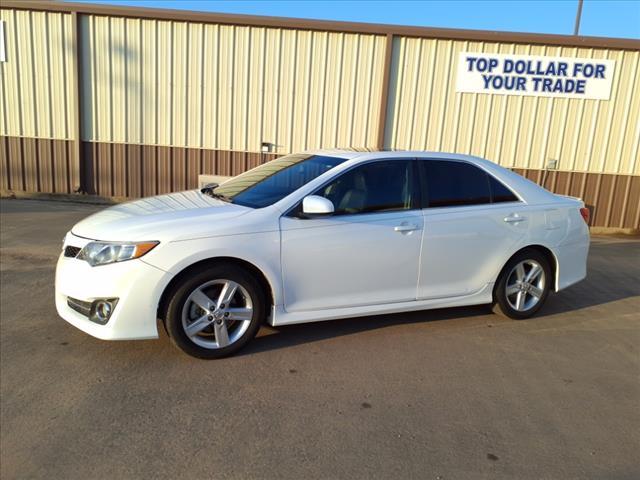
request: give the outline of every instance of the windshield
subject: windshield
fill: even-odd
[[[237,204],[254,208],[261,208],[271,205],[285,197],[317,177],[347,160],[343,158],[317,155],[301,154],[292,154],[277,159],[262,165],[229,180],[212,191],[214,195],[228,201]]]

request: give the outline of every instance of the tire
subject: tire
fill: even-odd
[[[165,318],[165,326],[174,345],[189,355],[203,359],[213,359],[227,357],[237,352],[254,338],[266,317],[266,301],[265,296],[257,280],[245,270],[229,263],[210,266],[204,266],[190,272],[174,290],[168,303]]]
[[[549,293],[552,282],[552,270],[546,257],[538,251],[533,249],[525,249],[513,256],[505,266],[500,274],[494,290],[494,296],[493,311],[509,318],[519,320],[532,317],[543,305]]]

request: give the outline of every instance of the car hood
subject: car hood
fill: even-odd
[[[96,213],[77,223],[72,230],[73,234],[85,238],[109,241],[169,240],[191,234],[198,236],[200,229],[209,231],[215,223],[237,217],[250,212],[249,208],[225,202],[202,193],[198,190],[194,190],[151,197],[116,205]]]

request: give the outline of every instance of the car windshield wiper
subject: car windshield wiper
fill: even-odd
[[[201,193],[202,193],[229,203],[232,203],[232,199],[229,197],[222,194],[215,193],[214,190],[220,185],[216,183],[211,183],[206,185],[200,189]]]

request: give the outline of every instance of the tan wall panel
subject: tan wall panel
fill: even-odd
[[[275,143],[279,153],[322,147],[371,147],[375,145],[380,105],[374,99],[381,95],[385,40],[385,36],[149,20],[98,16],[83,16],[81,29],[85,39],[83,89],[85,94],[83,139],[90,141],[151,144],[240,151],[260,151],[261,142]]]
[[[0,19],[5,25],[5,37],[6,61],[0,63],[0,135],[62,139],[69,139],[73,137],[73,98],[70,79],[71,65],[73,55],[71,14],[0,9]]]
[[[387,122],[386,146],[390,148],[449,151],[483,156],[508,167],[541,169],[551,159],[559,160],[558,169],[640,175],[639,147],[640,141],[640,95],[636,94],[640,86],[640,52],[492,43],[397,37],[395,41]],[[598,58],[607,58],[617,61],[610,101],[455,93],[456,62],[460,51],[465,51]]]

